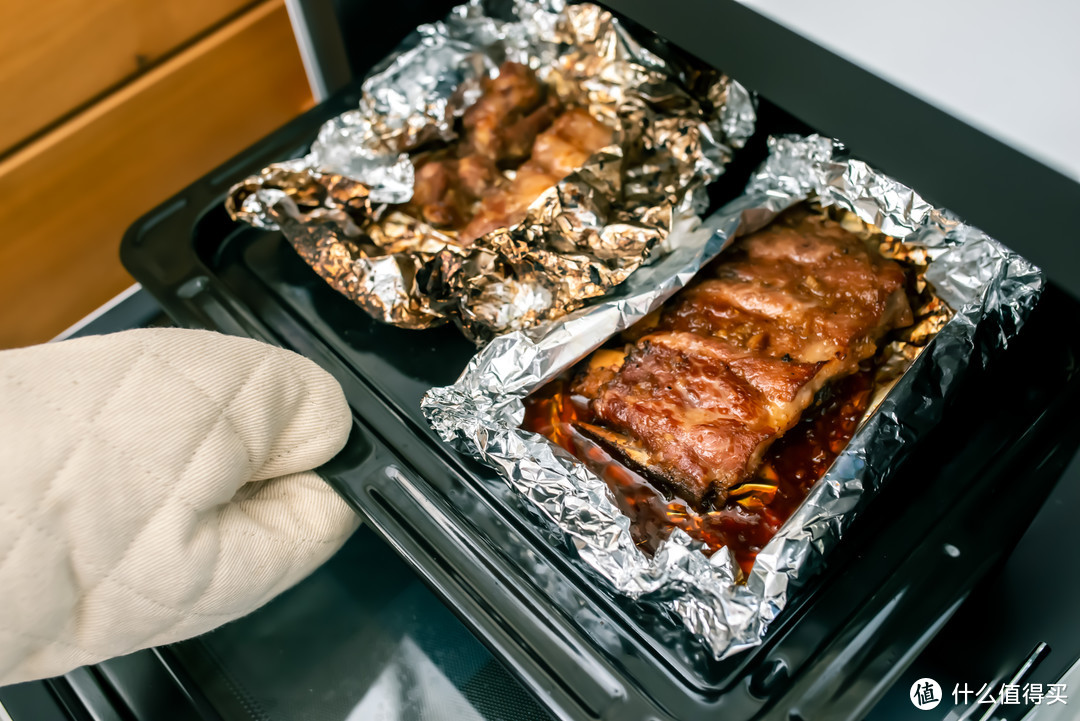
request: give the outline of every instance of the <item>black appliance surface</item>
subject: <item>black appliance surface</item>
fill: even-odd
[[[302,263],[280,235],[232,223],[220,204],[230,184],[267,163],[302,153],[322,122],[355,103],[355,87],[341,92],[148,215],[131,229],[122,248],[123,261],[179,322],[257,337],[305,353],[340,379],[358,420],[350,447],[325,470],[340,492],[553,712],[564,717],[629,718],[693,717],[718,712],[733,720],[799,711],[805,718],[861,716],[882,695],[983,576],[1005,556],[1037,510],[1073,451],[1077,431],[1068,411],[1076,391],[1074,339],[1062,337],[1054,323],[1072,314],[1076,303],[1064,293],[1050,293],[1016,347],[995,360],[989,376],[972,372],[940,430],[914,443],[884,492],[868,506],[819,579],[814,579],[773,625],[761,648],[716,664],[670,618],[639,613],[632,603],[607,591],[566,549],[566,540],[551,532],[491,471],[452,453],[435,438],[418,411],[424,390],[453,381],[474,349],[450,327],[415,333],[378,324],[330,288]],[[805,127],[763,101],[762,132],[737,160],[716,190],[717,203],[734,196],[763,152],[764,132]],[[1010,491],[1020,475],[1030,491],[1016,498]],[[988,382],[1000,392],[981,392]]]
[[[180,669],[225,721],[256,719],[267,721],[398,721],[486,721],[490,719],[549,720],[542,707],[472,635],[407,566],[370,529],[363,528],[318,572],[257,612],[206,635],[165,649],[170,666]]]
[[[943,702],[933,713],[922,712],[927,718],[959,718],[972,709],[973,703],[955,703],[964,688],[976,693],[986,684],[999,696],[1001,683],[1040,684],[1044,687],[1058,682],[1080,658],[1080,625],[1076,620],[1076,610],[1080,605],[1080,572],[1073,554],[1080,545],[1080,526],[1074,521],[1080,505],[1080,456],[1075,456],[1029,529],[1025,533],[1005,563],[991,571],[914,662],[902,674],[868,716],[869,721],[905,721],[912,717],[911,688],[918,679],[934,678],[943,689]],[[1031,704],[1002,704],[991,718],[995,721],[1016,721],[1036,707]],[[1013,682],[1014,676],[1044,643],[1044,648],[1027,674]],[[1080,704],[1080,689],[1072,688],[1068,704]],[[980,719],[988,707],[983,705],[972,717]]]
[[[539,703],[465,627],[388,545],[363,526],[331,560],[302,582],[252,614],[195,639],[82,668],[61,677],[0,688],[0,721],[43,721],[330,721],[546,721],[550,717]],[[121,300],[65,336],[73,338],[145,327],[166,327],[174,325],[149,293],[135,288]]]

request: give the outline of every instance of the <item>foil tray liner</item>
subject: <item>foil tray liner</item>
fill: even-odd
[[[636,273],[611,297],[544,326],[502,336],[478,353],[454,385],[432,389],[423,399],[423,409],[432,426],[446,442],[488,464],[570,540],[569,547],[616,591],[650,606],[641,617],[673,616],[702,642],[707,653],[718,661],[760,644],[766,630],[802,584],[818,570],[859,509],[887,478],[894,461],[940,418],[946,399],[967,367],[983,365],[1014,336],[1037,301],[1046,280],[1037,267],[947,211],[930,206],[917,193],[848,155],[841,143],[819,136],[769,138],[770,154],[748,184],[744,194],[695,227],[687,225],[672,234],[672,253]],[[848,445],[795,512],[757,556],[752,572],[740,583],[736,564],[725,548],[706,558],[697,542],[677,528],[651,558],[634,545],[626,518],[613,502],[606,484],[566,451],[541,436],[519,428],[525,414],[522,399],[661,305],[735,237],[762,228],[787,208],[806,200],[843,210],[925,254],[929,262],[924,278],[955,312],[862,423]]]
[[[363,83],[359,107],[325,123],[306,157],[273,165],[233,187],[225,204],[231,215],[260,228],[280,229],[304,260],[332,286],[381,321],[417,330],[453,320],[476,343],[564,315],[589,299],[606,294],[661,250],[676,218],[698,214],[708,201],[705,189],[754,131],[755,102],[742,86],[651,37],[636,38],[613,14],[596,5],[555,0],[474,0],[453,9],[443,21],[418,27]],[[457,120],[481,95],[481,79],[493,74],[504,60],[528,64],[565,105],[583,107],[614,130],[613,142],[534,201],[522,223],[492,232],[471,243],[458,243],[454,231],[441,231],[399,209],[414,195],[413,154],[455,141]]]

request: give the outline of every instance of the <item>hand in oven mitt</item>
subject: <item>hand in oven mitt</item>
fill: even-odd
[[[310,573],[338,549],[359,524],[355,514],[312,469],[330,459],[344,445],[352,419],[341,389],[331,376],[302,356],[255,341],[195,330],[145,329],[0,352],[0,685],[63,673],[77,666],[198,635],[257,608]]]

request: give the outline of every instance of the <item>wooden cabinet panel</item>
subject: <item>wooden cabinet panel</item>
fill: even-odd
[[[188,41],[247,6],[253,5],[252,0],[0,0],[0,14],[5,19],[0,26],[0,154],[83,104],[138,73]]]
[[[143,213],[311,105],[310,93],[282,0],[267,0],[91,107],[43,137],[0,162],[0,348],[41,342],[57,334],[133,282],[118,261],[118,244],[126,228]]]

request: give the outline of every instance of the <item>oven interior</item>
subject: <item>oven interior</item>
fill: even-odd
[[[230,185],[263,165],[303,154],[322,123],[357,103],[355,82],[144,217],[126,234],[121,251],[123,263],[178,323],[259,338],[300,352],[321,364],[342,383],[357,420],[348,447],[322,471],[363,517],[369,530],[389,544],[551,711],[561,716],[610,719],[695,718],[711,714],[745,720],[787,712],[787,718],[859,717],[882,695],[979,582],[1007,556],[1047,497],[1080,441],[1074,409],[1080,393],[1077,365],[1080,340],[1060,331],[1079,311],[1074,298],[1051,284],[1017,341],[984,369],[969,372],[940,425],[910,445],[882,492],[867,505],[821,574],[809,581],[770,628],[761,647],[717,663],[673,620],[611,593],[569,550],[566,539],[548,526],[490,470],[447,449],[419,413],[420,398],[430,387],[452,383],[476,349],[451,326],[416,332],[382,325],[326,285],[278,234],[231,222],[221,203]],[[736,196],[765,152],[765,137],[778,132],[806,133],[813,129],[762,98],[758,132],[710,191],[716,207]],[[368,18],[404,33],[420,20],[441,15],[446,6],[423,5],[415,16],[386,9],[387,18]],[[390,43],[353,62],[364,69],[389,51]],[[356,557],[356,574],[373,573]]]

